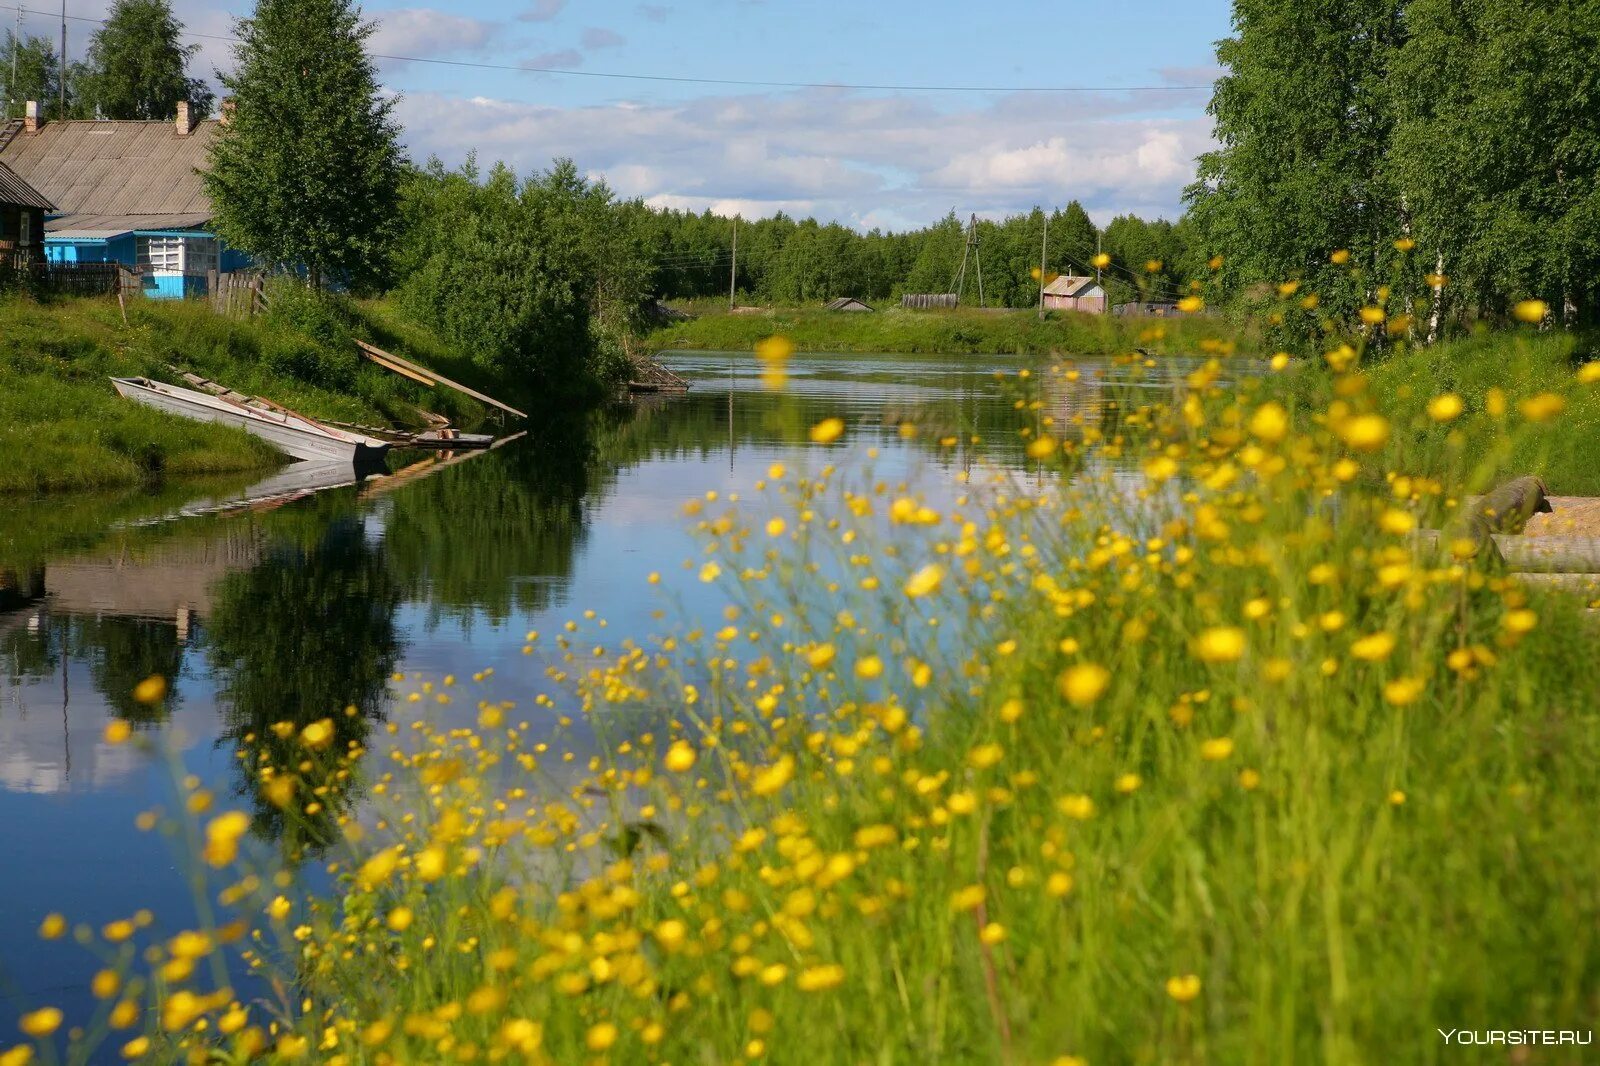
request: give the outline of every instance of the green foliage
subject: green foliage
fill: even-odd
[[[182,24],[174,17],[169,0],[116,0],[105,21],[93,34],[83,75],[73,82],[82,109],[103,118],[125,120],[159,120],[174,117],[179,101],[191,104],[191,119],[197,120],[209,114],[214,95],[204,81],[187,75],[187,65],[200,46],[181,44]]]
[[[967,243],[967,222],[953,211],[932,226],[903,232],[858,231],[837,223],[798,222],[781,213],[755,222],[739,222],[736,286],[744,298],[782,305],[820,304],[844,295],[884,303],[905,294],[951,292]],[[1080,203],[1073,201],[1050,214],[1048,249],[1041,249],[1046,216],[1041,208],[995,221],[979,219],[977,227],[986,306],[1019,308],[1038,306],[1041,251],[1047,251],[1044,267],[1049,274],[1091,274],[1102,236]],[[646,227],[655,265],[651,280],[656,294],[666,299],[727,297],[733,261],[733,221],[719,216],[667,210],[652,212]],[[1129,215],[1112,223],[1117,239],[1105,248],[1114,258],[1105,275],[1115,299],[1158,298],[1194,275],[1179,272],[1204,260],[1190,247],[1190,228],[1163,221],[1147,222]],[[978,260],[968,261],[963,304],[978,305]],[[1153,258],[1164,261],[1164,270],[1154,279],[1145,277],[1144,263]]]
[[[402,302],[413,316],[525,394],[569,393],[591,382],[592,324],[600,287],[592,249],[584,247],[585,234],[601,228],[595,216],[608,210],[610,191],[584,182],[569,162],[521,181],[508,167],[496,166],[482,181],[473,163],[451,172],[435,161],[407,181],[404,200],[405,238],[396,255]],[[609,281],[619,298],[629,290],[626,275]]]
[[[1453,278],[1443,291],[1447,312],[1503,315],[1510,302],[1525,297],[1543,298],[1566,322],[1600,322],[1600,88],[1594,79],[1594,57],[1600,53],[1600,6],[1591,2],[1487,3],[1480,0],[1411,0],[1404,15],[1410,36],[1395,57],[1396,128],[1390,165],[1404,194],[1409,230],[1419,241],[1426,263]]]
[[[1234,296],[1263,297],[1276,284],[1297,278],[1322,299],[1323,313],[1348,317],[1361,306],[1387,300],[1422,314],[1413,332],[1435,338],[1444,327],[1480,316],[1501,317],[1514,300],[1539,297],[1568,325],[1593,323],[1600,312],[1600,125],[1592,58],[1600,48],[1600,8],[1586,1],[1493,3],[1480,0],[1342,0],[1309,6],[1240,0],[1234,6],[1235,35],[1219,45],[1217,55],[1229,71],[1217,84],[1210,108],[1221,147],[1200,159],[1199,179],[1187,194],[1199,243],[1225,257],[1221,281]],[[1424,272],[1448,276],[1440,307]],[[1307,334],[1312,321],[1290,319],[1288,328]],[[1339,248],[1350,252],[1349,266],[1329,262]],[[1395,241],[1415,241],[1414,262]]]
[[[375,69],[364,48],[373,28],[347,0],[260,0],[253,16],[237,22],[236,70],[222,79],[234,100],[232,118],[215,140],[205,183],[215,208],[214,227],[231,245],[281,269],[304,270],[315,288],[330,280],[361,286],[380,277],[397,220],[401,158],[391,100],[379,95]]]
[[[26,101],[39,101],[42,117],[59,119],[60,65],[56,47],[48,38],[41,36],[27,36],[20,38],[7,29],[0,58],[5,64],[4,72],[7,89],[4,95],[5,106],[0,116],[6,119],[18,119],[24,117]],[[73,79],[69,78],[68,115],[74,111]],[[10,76],[13,63],[15,68],[15,80]]]

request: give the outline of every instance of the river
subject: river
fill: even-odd
[[[91,1009],[87,981],[101,962],[68,941],[44,942],[35,930],[49,911],[96,926],[149,907],[169,932],[192,918],[191,891],[171,840],[133,827],[138,812],[175,806],[175,777],[193,773],[225,804],[255,808],[259,834],[287,853],[314,859],[324,826],[303,819],[288,827],[258,797],[240,750],[269,744],[272,722],[314,720],[343,708],[338,737],[381,752],[385,722],[420,712],[400,705],[395,674],[480,679],[480,696],[512,700],[537,722],[530,695],[549,690],[550,655],[523,651],[528,631],[555,632],[590,609],[605,623],[608,643],[640,639],[715,610],[717,592],[684,566],[699,550],[681,508],[693,496],[747,492],[777,462],[795,469],[872,464],[874,476],[904,481],[935,500],[959,491],[963,474],[988,468],[1037,478],[1016,427],[1042,415],[1015,408],[1015,357],[812,355],[795,357],[782,392],[764,390],[759,367],[748,353],[670,353],[667,364],[694,384],[686,395],[655,395],[562,425],[537,425],[502,447],[445,461],[415,454],[393,458],[394,475],[322,488],[299,467],[260,480],[170,485],[151,491],[6,503],[0,533],[0,1019],[47,1001],[80,1018]],[[150,707],[133,699],[134,685],[152,673],[172,678],[168,699]],[[809,427],[834,415],[848,423],[843,441],[823,448],[808,439]],[[474,716],[474,697],[425,709],[445,722]],[[1045,411],[1099,405],[1080,388],[1053,395]],[[148,744],[108,744],[104,727],[120,717]]]

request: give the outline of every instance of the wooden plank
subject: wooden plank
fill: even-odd
[[[438,383],[436,379],[428,375],[417,372],[395,362],[393,358],[367,353],[368,359],[394,372],[430,387]]]
[[[366,358],[395,372],[430,385],[444,385],[498,409],[524,419],[528,418],[527,414],[484,394],[419,365],[392,354],[365,342],[356,340],[358,348]]]

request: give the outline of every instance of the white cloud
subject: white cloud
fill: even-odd
[[[710,97],[674,104],[632,102],[565,108],[487,99],[462,100],[429,93],[408,94],[399,107],[413,154],[457,162],[475,148],[483,160],[503,159],[523,172],[547,166],[552,157],[571,156],[587,171],[604,176],[618,192],[657,204],[755,217],[782,211],[867,226],[901,227],[927,224],[952,208],[992,215],[1080,199],[1098,220],[1130,210],[1148,216],[1178,214],[1182,189],[1193,177],[1193,157],[1211,146],[1209,121],[1177,94],[1051,96],[1019,94],[950,105],[911,95],[869,96],[836,89]],[[1173,104],[1186,104],[1188,117],[1173,117]]]
[[[588,27],[583,30],[581,38],[582,48],[593,50],[619,46],[625,43],[625,37],[610,29],[598,27]]]
[[[557,17],[566,5],[566,0],[534,0],[529,9],[518,16],[519,20],[523,21],[540,22],[549,21]]]
[[[494,39],[499,28],[495,23],[428,8],[410,8],[384,11],[376,16],[377,29],[369,41],[369,50],[377,54],[423,58],[482,49]]]
[[[577,68],[582,65],[583,55],[575,49],[568,48],[539,54],[520,62],[519,66],[529,70],[564,70]]]

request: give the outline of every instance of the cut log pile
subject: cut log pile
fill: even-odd
[[[1600,605],[1600,499],[1585,497],[1551,497],[1538,477],[1520,477],[1502,485],[1482,497],[1469,500],[1461,518],[1442,531],[1423,530],[1418,539],[1424,550],[1440,550],[1501,565],[1529,586],[1556,589],[1582,595],[1591,606]]]

